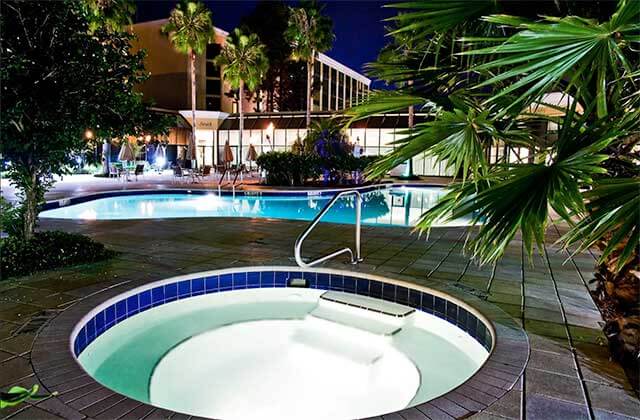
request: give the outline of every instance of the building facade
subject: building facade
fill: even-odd
[[[161,30],[168,20],[163,19],[138,23],[132,26],[132,31],[137,37],[134,43],[134,49],[145,49],[147,53],[145,60],[145,66],[151,77],[139,87],[146,100],[153,102],[155,107],[176,110],[185,110],[190,109],[191,90],[188,57],[175,51],[169,39]],[[371,81],[361,74],[340,63],[324,54],[318,54],[314,69],[314,86],[313,111],[340,111],[360,102],[368,94]],[[219,54],[229,33],[215,27],[215,40],[207,46],[206,53],[196,57],[196,109],[200,111],[211,111],[229,113],[238,113],[238,104],[230,94],[231,88],[222,78],[221,69],[215,65],[214,60]],[[242,109],[246,111],[252,111],[255,105],[252,98],[246,98]]]
[[[216,66],[214,60],[219,54],[229,33],[215,27],[215,41],[208,45],[206,53],[196,57],[196,157],[199,166],[220,164],[226,142],[231,146],[236,164],[245,163],[250,144],[260,153],[289,150],[295,141],[305,136],[305,111],[289,112],[259,113],[253,112],[255,104],[250,97],[242,104],[245,115],[245,127],[242,137],[239,132],[238,115],[238,104],[229,93],[230,87],[222,78],[221,69]],[[179,114],[187,124],[191,124],[191,89],[188,58],[174,50],[168,38],[161,30],[167,19],[133,24],[132,31],[138,36],[133,47],[146,49],[145,67],[150,73],[150,78],[138,88],[147,100],[154,103],[155,107]],[[312,119],[316,121],[334,116],[341,111],[359,103],[369,95],[371,80],[324,54],[318,54],[314,67],[314,87]],[[394,149],[394,142],[406,135],[408,124],[407,113],[371,117],[355,123],[345,131],[349,139],[363,147],[365,155],[383,155]],[[419,155],[413,159],[414,173],[418,175],[451,176],[445,165],[426,155]],[[185,147],[189,137],[184,128],[175,128],[168,137],[169,145],[169,159],[180,154]],[[418,114],[415,122],[423,121],[426,116]],[[395,172],[399,175],[405,171],[401,166]]]

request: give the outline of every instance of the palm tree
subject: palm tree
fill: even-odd
[[[317,2],[305,2],[301,7],[295,8],[290,8],[290,12],[288,28],[285,32],[285,37],[291,45],[292,50],[292,54],[291,58],[295,61],[305,61],[307,66],[306,112],[306,128],[309,129],[311,123],[312,93],[313,72],[315,59],[317,54],[329,50],[332,46],[334,38],[332,27],[332,22],[330,18],[322,14],[322,9],[318,7]]]
[[[262,81],[268,69],[269,65],[266,53],[266,48],[260,41],[256,34],[244,34],[240,29],[236,28],[232,34],[228,37],[219,55],[216,59],[216,65],[222,68],[223,79],[229,82],[233,89],[238,89],[239,105],[239,128],[240,132],[239,141],[239,148],[241,154],[242,152],[244,121],[243,98],[245,85],[249,91],[255,91]]]
[[[189,147],[188,156],[192,160],[194,157],[195,152],[196,108],[196,84],[195,65],[196,55],[200,55],[206,53],[206,47],[210,42],[215,33],[211,17],[211,12],[203,3],[184,0],[171,11],[168,23],[162,27],[162,31],[168,34],[171,41],[175,49],[179,52],[189,56],[190,64],[191,92],[192,126],[192,130]]]
[[[634,1],[579,3],[564,1],[531,4],[497,0],[429,0],[393,4],[404,12],[392,19],[398,24],[393,33],[414,37],[417,42],[413,53],[371,66],[377,76],[397,84],[396,92],[375,92],[367,103],[347,111],[354,121],[375,113],[397,111],[412,105],[436,110],[433,119],[416,125],[393,152],[380,159],[367,170],[370,175],[380,175],[419,153],[428,152],[462,175],[438,204],[423,215],[417,227],[428,230],[435,220],[469,216],[481,225],[470,230],[467,248],[482,263],[495,263],[519,231],[529,258],[535,247],[543,250],[551,209],[571,228],[561,239],[568,252],[582,251],[596,245],[601,248],[597,278],[607,302],[618,302],[621,313],[631,314],[638,309],[638,247],[640,239],[640,168],[636,146],[640,143],[640,63],[634,44],[638,42],[640,9]],[[531,159],[488,161],[485,150],[497,142],[511,148],[526,147],[534,154]],[[559,92],[567,99],[564,104],[545,105],[562,116],[536,111],[549,92]],[[541,138],[532,127],[534,123],[558,125],[557,141]],[[607,321],[636,328],[624,318]]]

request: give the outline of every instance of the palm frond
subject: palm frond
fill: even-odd
[[[474,1],[458,0],[431,0],[429,1],[414,1],[388,4],[387,7],[404,10],[412,10],[387,19],[391,21],[396,21],[400,27],[390,34],[414,32],[416,37],[423,37],[428,34],[447,31],[463,23],[497,11],[497,2],[493,0],[478,0]]]
[[[408,107],[415,106],[421,109],[429,106],[433,103],[420,96],[415,96],[396,91],[374,91],[364,103],[352,107],[344,111],[344,115],[348,117],[347,126],[358,120],[364,119],[377,114],[391,112],[406,111]]]
[[[322,8],[315,2],[303,2],[300,7],[289,7],[289,19],[288,26],[284,34],[285,39],[288,41],[292,49],[292,59],[296,61],[308,61],[314,59],[316,53],[328,51],[332,46],[334,39],[333,28],[333,24],[330,18],[322,13]]]
[[[583,193],[590,214],[579,222],[565,235],[560,239],[566,247],[578,244],[576,252],[581,252],[588,249],[601,240],[606,239],[607,244],[602,251],[600,258],[601,263],[614,253],[618,247],[622,248],[615,266],[619,272],[633,257],[634,253],[637,253],[640,242],[640,177],[634,178],[607,178],[597,181],[592,189]]]
[[[453,185],[438,205],[427,211],[416,225],[418,229],[428,230],[435,220],[451,220],[462,217],[471,217],[475,224],[483,223],[477,234],[468,243],[468,247],[474,256],[482,263],[494,262],[502,256],[507,246],[517,233],[521,231],[524,247],[530,257],[533,253],[534,245],[543,246],[548,219],[548,212],[551,207],[567,221],[571,221],[571,215],[585,212],[580,188],[584,181],[591,178],[595,174],[603,172],[599,165],[607,156],[597,153],[609,144],[605,142],[597,142],[556,163],[505,165],[493,169],[489,174],[482,176],[474,183],[461,183]]]
[[[493,96],[487,102],[492,102],[505,95],[516,93],[518,98],[503,110],[516,113],[561,84],[565,84],[563,91],[580,90],[583,94],[591,89],[597,105],[597,114],[601,118],[607,115],[611,97],[608,92],[613,80],[620,78],[624,71],[631,72],[629,45],[640,30],[640,24],[636,24],[640,11],[635,2],[622,0],[617,13],[607,22],[600,24],[593,20],[570,16],[560,18],[546,17],[543,22],[528,22],[508,16],[494,15],[483,19],[497,25],[514,26],[519,32],[497,45],[461,53],[463,55],[499,55],[503,56],[474,67],[476,71],[485,72],[499,69],[499,73],[478,84],[477,88],[513,81]],[[470,37],[467,42],[475,42]]]
[[[237,27],[227,39],[224,46],[215,61],[217,66],[222,67],[223,78],[228,81],[235,90],[240,87],[241,83],[244,83],[250,91],[254,91],[262,81],[269,67],[268,59],[266,53],[266,48],[260,41],[256,34],[245,34]]]
[[[211,18],[211,12],[203,3],[186,0],[181,0],[171,12],[168,22],[162,27],[162,31],[168,35],[175,49],[181,53],[186,54],[192,51],[199,55],[204,53],[214,34],[214,29]]]
[[[436,157],[440,161],[446,162],[447,168],[456,173],[462,172],[463,180],[470,174],[477,176],[488,169],[488,165],[485,154],[485,150],[494,139],[505,137],[490,118],[488,111],[480,111],[470,105],[462,109],[455,109],[451,111],[441,111],[436,115],[434,120],[418,124],[413,128],[399,134],[407,136],[395,143],[398,147],[372,164],[366,171],[367,176],[375,178],[384,174],[399,164],[421,153],[425,152]],[[508,132],[508,137],[517,137],[515,129]]]

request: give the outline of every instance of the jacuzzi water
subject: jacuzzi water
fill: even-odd
[[[216,217],[248,217],[302,220],[312,220],[331,198],[331,195],[311,195],[303,194],[250,196],[246,195],[219,195],[211,193],[206,195],[196,194],[149,194],[118,196],[98,199],[42,212],[39,217],[50,218],[99,220],[169,218]],[[362,223],[376,225],[413,226],[423,213],[434,205],[443,193],[443,189],[434,187],[418,188],[395,187],[363,193]],[[323,221],[339,223],[355,223],[354,196],[342,197],[324,217]],[[461,219],[447,224],[452,225],[467,225],[469,220]]]
[[[469,335],[444,320],[421,311],[415,311],[405,317],[379,313],[320,298],[324,290],[301,288],[263,288],[227,291],[193,297],[164,304],[133,316],[108,329],[80,353],[79,361],[86,371],[104,385],[124,395],[160,407],[195,416],[224,419],[344,419],[363,418],[396,411],[435,398],[463,383],[485,362],[488,351]],[[399,305],[378,300],[383,305]]]

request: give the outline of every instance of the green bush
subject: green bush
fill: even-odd
[[[37,271],[100,261],[113,257],[116,253],[106,248],[101,244],[86,236],[58,231],[36,232],[33,238],[27,241],[18,236],[11,236],[0,241],[0,257],[1,261],[0,272],[0,279],[30,274]]]
[[[331,180],[327,179],[327,184],[337,185],[347,183],[349,174],[356,171],[363,172],[378,156],[371,156],[355,157],[349,154],[342,154],[328,159],[324,159],[315,154],[307,154],[294,151],[292,152],[270,152],[260,155],[256,161],[259,166],[267,172],[266,184],[276,186],[302,186],[306,182],[318,179],[325,171],[326,166],[330,166]]]
[[[311,155],[299,154],[292,152],[270,152],[262,154],[258,157],[256,163],[267,172],[266,184],[273,185],[301,186],[309,179],[315,179],[318,175],[317,159]]]
[[[16,235],[20,235],[22,232],[22,219],[19,207],[15,206],[3,197],[0,197],[0,232],[3,232],[11,236]]]

